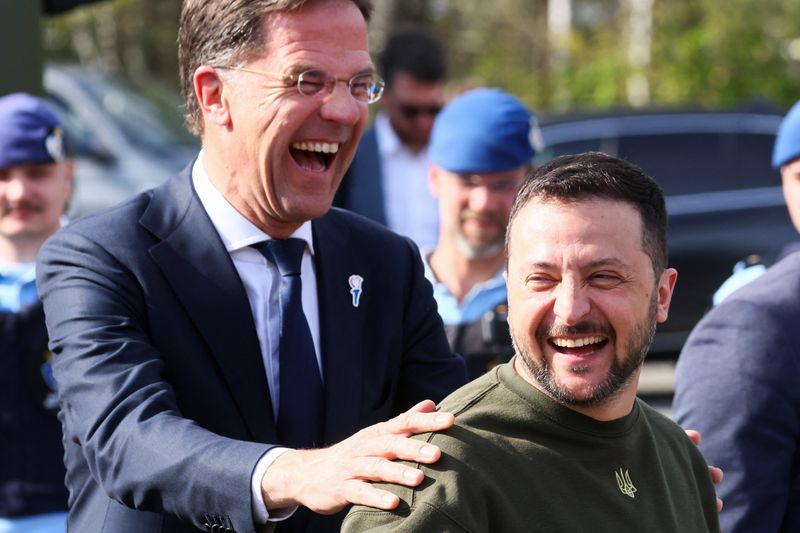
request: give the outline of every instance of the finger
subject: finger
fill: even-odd
[[[723,507],[723,501],[719,498],[718,497],[716,501],[717,505],[717,509],[718,513],[721,512],[721,511]]]
[[[352,442],[347,454],[357,460],[361,458],[376,458],[392,460],[403,460],[428,464],[433,463],[439,459],[442,453],[439,447],[422,440],[407,437],[392,435],[382,435],[384,436],[360,438]]]
[[[722,469],[713,466],[709,466],[708,468],[712,479],[712,482],[716,485],[721,483],[724,477],[724,473]]]
[[[411,466],[376,457],[358,459],[354,462],[355,472],[354,478],[376,482],[384,482],[410,486],[416,486],[420,484],[424,478],[424,473],[420,470]]]
[[[344,491],[345,498],[350,502],[357,505],[363,505],[385,510],[391,510],[395,508],[399,505],[400,500],[398,496],[388,491],[377,488],[364,481],[353,480],[346,483]]]
[[[701,436],[699,432],[695,430],[689,429],[685,430],[686,433],[695,445],[699,445],[701,441]]]
[[[432,412],[436,411],[436,403],[429,399],[422,401],[410,408],[407,412]]]
[[[373,425],[361,431],[366,435],[402,435],[406,436],[416,434],[443,430],[452,426],[454,422],[454,414],[445,412],[423,412],[412,410],[407,411],[388,421]]]

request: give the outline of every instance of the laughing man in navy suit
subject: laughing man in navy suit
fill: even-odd
[[[367,0],[254,1],[184,0],[179,40],[181,72],[189,126],[202,137],[202,151],[192,166],[167,183],[105,213],[78,221],[50,239],[41,252],[37,279],[45,306],[64,430],[70,499],[69,528],[74,531],[155,532],[222,531],[254,532],[276,520],[278,531],[338,531],[343,507],[353,502],[389,509],[399,504],[396,496],[369,486],[367,479],[414,485],[422,482],[422,471],[389,460],[429,463],[438,459],[438,448],[407,438],[411,434],[450,427],[453,415],[434,412],[434,403],[466,380],[462,362],[450,353],[416,246],[359,216],[329,207],[367,121],[367,105],[380,97],[382,86],[368,54],[366,23],[371,7]]]

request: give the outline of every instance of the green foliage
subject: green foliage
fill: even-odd
[[[636,73],[629,60],[631,0],[572,0],[573,26],[565,41],[556,42],[548,35],[547,0],[376,0],[376,15],[370,40],[378,45],[394,25],[411,23],[430,28],[442,38],[451,60],[453,86],[495,85],[515,93],[534,108],[610,107],[629,103],[628,78]],[[642,71],[649,90],[649,105],[697,105],[713,107],[738,105],[757,99],[786,108],[800,96],[800,0],[653,0],[649,65]],[[153,76],[177,87],[176,37],[180,6],[179,0],[111,0],[73,10],[68,15],[48,19],[45,24],[45,52],[47,58],[78,58],[84,62],[99,61],[134,78]]]

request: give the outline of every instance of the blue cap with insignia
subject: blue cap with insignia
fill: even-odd
[[[775,142],[772,159],[772,164],[773,168],[778,169],[783,166],[800,157],[800,100],[789,111],[781,123],[776,137]]]
[[[0,98],[0,169],[27,163],[52,163],[65,160],[66,156],[64,133],[63,127],[56,116],[41,99],[25,93],[14,93]]]
[[[493,88],[479,88],[468,91],[452,100],[438,115],[433,126],[429,148],[429,158],[435,164],[453,173],[487,173],[508,171],[530,163],[534,155],[538,130],[534,116],[519,99],[499,89]]]

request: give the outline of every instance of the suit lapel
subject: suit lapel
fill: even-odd
[[[191,186],[190,168],[154,191],[153,199],[140,220],[141,224],[163,240],[151,248],[150,255],[160,268],[210,349],[248,428],[257,442],[274,442],[275,432],[271,405],[262,357],[248,300],[237,272],[217,233]]]
[[[353,307],[348,278],[354,274],[365,274],[359,271],[354,257],[347,227],[332,210],[327,215],[313,221],[316,272],[318,289],[321,346],[325,385],[326,411],[325,442],[330,443],[337,442],[351,435],[354,427],[358,427],[361,412],[362,342],[364,323],[363,307]]]

